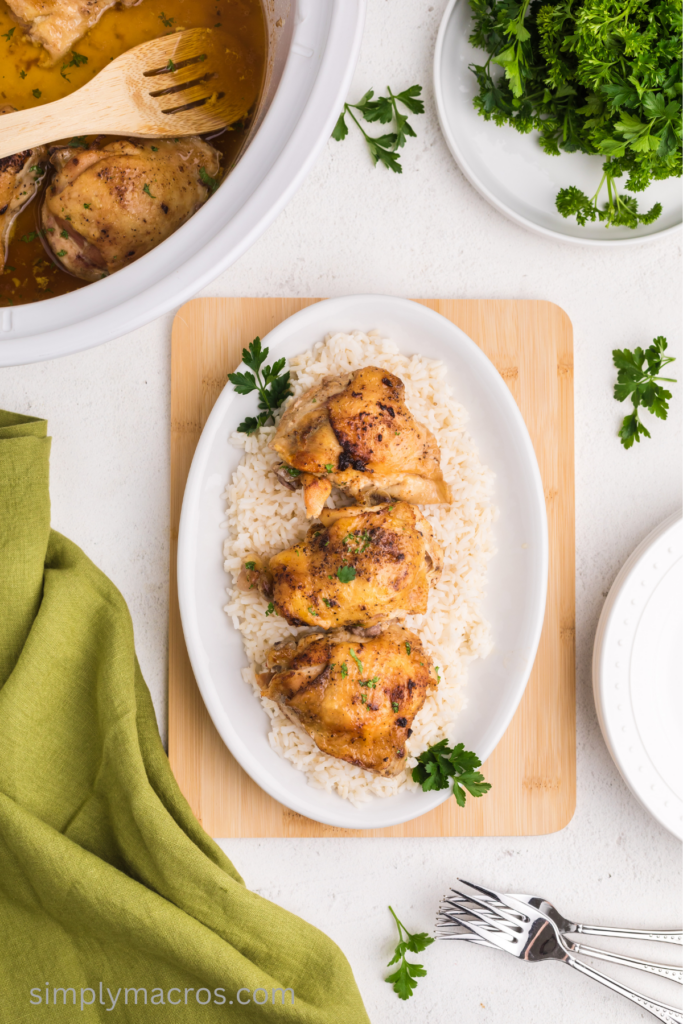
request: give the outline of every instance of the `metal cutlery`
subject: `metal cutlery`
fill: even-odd
[[[675,966],[657,963],[604,950],[568,939],[564,936],[565,945],[572,952],[650,973],[683,984],[683,969]],[[561,933],[566,931],[564,925],[571,925],[549,903],[541,898],[517,894],[505,894],[507,898],[521,902],[534,909],[555,923]],[[675,932],[657,933],[652,932],[644,933],[633,930],[627,935],[641,937],[665,934],[670,936],[680,934]],[[604,933],[612,936],[616,933],[620,936],[627,934],[621,929],[605,929]],[[462,900],[445,899],[455,909],[463,906]],[[573,925],[571,930],[575,932],[585,928],[587,932],[592,926]],[[451,937],[475,940],[474,936],[465,932],[461,935]],[[491,899],[482,902],[495,903]]]
[[[474,890],[477,895],[453,889],[456,899],[446,896],[440,907],[437,922],[437,937],[446,939],[466,937],[470,932],[470,940],[505,950],[522,959],[532,962],[554,960],[565,963],[639,1005],[667,1024],[683,1024],[683,1013],[678,1008],[647,997],[595,970],[576,958],[573,950],[563,937],[556,922],[550,917],[524,900],[477,886],[460,879],[462,884]]]
[[[671,930],[655,931],[631,929],[619,929],[611,927],[577,924],[565,918],[545,899],[526,895],[508,894],[516,899],[538,910],[554,921],[557,926],[562,933],[575,933],[657,941],[683,945],[683,931]]]

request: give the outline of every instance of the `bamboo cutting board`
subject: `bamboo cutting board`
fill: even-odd
[[[318,299],[254,298],[208,298],[189,301],[175,316],[172,335],[171,447],[171,573],[169,659],[169,758],[178,783],[204,829],[214,837],[447,836],[537,835],[560,830],[571,820],[575,805],[574,600],[573,348],[571,322],[555,304],[533,301],[419,300],[453,322],[480,346],[504,377],[526,421],[540,466],[548,513],[550,560],[548,595],[544,626],[535,665],[521,703],[503,739],[482,769],[493,790],[482,799],[469,799],[464,810],[452,798],[415,821],[385,829],[360,831],[339,829],[314,822],[280,805],[256,785],[231,756],[211,722],[193,677],[182,634],[176,586],[178,524],[186,479],[200,433],[228,375],[239,364],[242,349],[257,335],[263,338],[279,322]],[[216,557],[221,558],[220,539],[217,534]]]

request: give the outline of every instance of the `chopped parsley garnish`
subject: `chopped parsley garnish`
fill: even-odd
[[[348,649],[350,653],[357,666],[359,674],[362,676],[364,673],[362,664],[360,660],[351,648]]]
[[[336,575],[340,582],[345,583],[353,581],[356,577],[356,569],[352,566],[341,566],[336,570]]]
[[[257,390],[259,397],[258,408],[262,411],[255,417],[247,417],[239,424],[237,431],[250,435],[254,433],[269,420],[274,420],[274,413],[291,393],[290,372],[281,373],[285,365],[285,359],[281,358],[272,365],[263,365],[268,356],[269,348],[262,349],[260,338],[256,337],[242,353],[243,361],[252,372],[238,372],[229,374],[228,379],[234,386],[237,394],[245,395]]]
[[[66,250],[63,250],[63,249],[59,251],[55,254],[59,257],[62,257],[66,255]]]
[[[70,147],[74,147],[87,148],[88,144],[83,136],[75,136],[66,144]]]
[[[252,571],[256,568],[256,564],[254,561],[250,561],[245,563],[245,567],[248,571]]]
[[[209,190],[212,195],[218,187],[219,183],[216,179],[209,175],[204,166],[199,168],[199,177],[202,182]]]
[[[29,243],[35,240],[38,236],[37,232],[34,231],[22,236],[21,240],[26,243]]]
[[[89,209],[91,208],[91,204],[89,203],[84,203],[83,205],[85,209]]]
[[[440,790],[448,788],[452,779],[453,793],[459,806],[464,808],[466,800],[466,790],[474,797],[481,797],[491,789],[491,784],[485,782],[482,774],[475,770],[481,766],[481,762],[475,753],[465,750],[462,742],[452,749],[448,747],[448,741],[445,739],[433,745],[417,757],[418,763],[412,771],[413,780],[422,786],[423,791]]]
[[[333,607],[332,606],[332,604],[330,600],[326,598],[323,598],[323,601],[325,605],[329,608]]]
[[[176,66],[170,58],[169,57],[168,63],[165,69],[166,70],[170,72],[174,72],[176,70]]]
[[[364,552],[371,543],[372,539],[368,531],[365,530],[360,533],[356,532],[350,532],[343,540],[343,544],[348,547],[355,554],[360,554]]]
[[[397,151],[405,145],[407,137],[415,137],[416,133],[408,122],[408,115],[400,112],[398,108],[399,102],[412,113],[419,114],[424,113],[424,103],[418,98],[422,90],[421,86],[415,85],[395,95],[389,87],[387,97],[378,97],[373,100],[374,90],[369,90],[357,104],[346,103],[332,133],[332,138],[336,141],[342,141],[348,134],[348,128],[344,117],[348,113],[365,138],[374,166],[379,162],[396,173],[402,173],[402,168]],[[354,110],[358,111],[366,122],[379,122],[384,125],[395,120],[396,131],[374,137],[368,135],[355,115]]]
[[[175,20],[174,17],[168,18],[162,10],[160,15],[158,16],[162,23],[166,27],[171,27]]]
[[[408,655],[410,655],[412,650],[410,642],[406,642],[405,645],[406,651]]]
[[[64,63],[60,71],[61,76],[70,82],[70,78],[65,73],[65,71],[71,68],[77,68],[88,63],[88,57],[80,54],[74,51],[71,51],[71,59],[68,63]]]
[[[37,99],[41,98],[42,94],[40,89],[36,88],[32,92],[33,97]]]
[[[151,193],[150,188],[150,184],[146,183],[143,188],[142,191],[148,195],[151,198],[155,199],[157,197]]]
[[[65,230],[63,230],[59,233],[61,237],[67,239],[69,238],[69,232]]]
[[[151,150],[155,152],[158,152],[158,147],[155,146],[151,146]]]
[[[286,466],[285,468],[288,474],[293,477],[297,477],[300,475],[300,471],[297,469],[293,467]]]
[[[19,72],[20,78],[25,79],[27,72],[24,70],[23,69]]]
[[[2,35],[2,38],[4,38],[9,42],[14,34],[16,28],[12,28],[8,30],[8,32]]]
[[[324,467],[327,472],[332,472],[333,470],[333,465],[328,463]]]
[[[439,682],[441,682],[441,679],[439,666],[434,666],[436,675]]]
[[[268,605],[265,614],[267,616],[269,616],[274,613],[275,609],[274,603],[271,601]]]
[[[392,702],[392,711],[396,714],[399,710],[399,704],[396,702]]]
[[[659,381],[676,383],[676,379],[660,376],[661,369],[675,360],[676,358],[664,355],[668,343],[663,336],[657,336],[646,350],[637,347],[634,351],[613,349],[613,361],[618,370],[617,379],[614,389],[614,398],[621,403],[630,397],[633,405],[633,412],[625,416],[618,434],[624,447],[628,449],[633,446],[634,441],[640,442],[641,436],[651,437],[650,432],[640,420],[638,410],[641,405],[663,421],[667,418],[672,393],[660,385]]]
[[[346,678],[348,674],[347,662],[345,662],[341,664],[341,674],[342,678]]]
[[[426,976],[426,971],[422,965],[406,961],[405,956],[406,952],[418,953],[424,950],[435,941],[425,933],[410,934],[399,920],[391,907],[388,907],[397,925],[399,936],[399,942],[396,946],[394,956],[389,962],[388,966],[398,963],[399,967],[395,972],[387,977],[385,981],[393,985],[393,989],[401,1000],[406,1000],[411,997],[417,985],[416,978]]]
[[[315,617],[317,617],[320,615],[313,608],[309,606],[307,610],[308,610],[309,614]]]

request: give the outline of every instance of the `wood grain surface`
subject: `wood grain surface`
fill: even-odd
[[[178,526],[184,488],[196,444],[211,409],[230,373],[240,361],[242,348],[257,335],[263,337],[286,317],[319,300],[288,298],[204,298],[186,303],[174,318],[172,340],[171,445],[171,578],[169,656],[169,758],[178,783],[205,830],[215,837],[450,836],[537,835],[560,830],[570,821],[575,807],[574,572],[573,347],[571,321],[557,305],[540,301],[466,300],[418,300],[452,321],[480,346],[503,376],[526,421],[540,466],[544,487],[549,528],[550,566],[546,615],[537,657],[523,699],[505,735],[482,769],[493,790],[483,799],[469,799],[464,810],[452,799],[416,820],[386,829],[358,831],[320,825],[280,805],[256,785],[231,756],[211,722],[194,680],[184,642],[177,600],[176,569]],[[216,558],[221,558],[220,539],[217,535]]]

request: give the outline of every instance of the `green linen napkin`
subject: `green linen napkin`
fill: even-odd
[[[199,825],[178,788],[161,745],[151,699],[136,660],[131,619],[122,596],[77,546],[50,528],[48,477],[50,442],[45,421],[0,411],[0,1021],[4,1024],[36,1020],[101,1021],[296,1021],[302,1024],[365,1024],[368,1020],[348,962],[334,943],[314,927],[246,889],[233,865]]]

